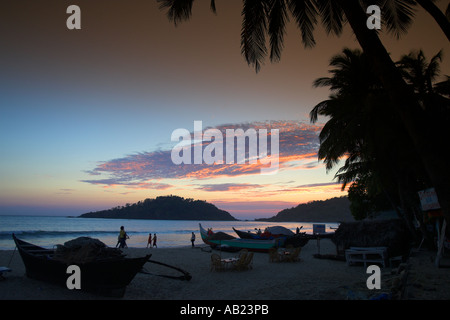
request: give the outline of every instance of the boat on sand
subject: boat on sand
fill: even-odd
[[[207,230],[203,228],[201,224],[199,224],[200,232],[203,242],[213,247],[218,247],[222,248],[226,247],[238,249],[246,249],[250,251],[263,252],[268,252],[269,248],[279,247],[280,239],[263,240],[251,239],[246,239],[236,238],[225,233],[220,232],[216,233],[211,231],[211,229]]]
[[[122,297],[128,284],[132,281],[135,276],[149,259],[151,255],[135,258],[128,258],[118,252],[112,254],[76,264],[80,269],[80,274],[81,290],[107,296]],[[26,275],[31,278],[65,286],[70,274],[67,273],[68,266],[76,263],[65,261],[58,256],[57,250],[43,248],[19,239],[14,234],[12,236],[26,269]],[[109,248],[111,252],[116,248]]]
[[[272,227],[268,227],[263,233],[257,234],[259,233],[241,231],[234,228],[233,229],[240,238],[245,239],[263,240],[274,239],[279,239],[280,246],[286,246],[291,245],[295,247],[302,247],[307,244],[310,239],[314,239],[310,236],[303,232],[301,233],[295,233],[288,229],[284,227],[280,226],[276,226]]]

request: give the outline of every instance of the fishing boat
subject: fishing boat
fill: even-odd
[[[257,233],[255,232],[249,232],[251,231],[246,232],[239,230],[238,230],[233,227],[233,229],[240,238],[245,239],[250,239],[269,240],[277,238],[284,238],[295,235],[295,233],[288,229],[284,227],[280,226],[275,226],[273,227],[268,227],[262,232]]]
[[[303,232],[297,234],[286,228],[281,226],[275,226],[266,228],[265,232],[260,234],[252,232],[247,232],[239,230],[232,228],[241,239],[266,240],[277,239],[280,246],[284,246],[291,245],[295,247],[302,247],[307,244],[311,237]]]
[[[81,290],[107,296],[122,297],[128,284],[132,281],[135,276],[149,259],[151,255],[137,258],[126,258],[124,255],[99,259],[89,262],[77,264],[80,269],[80,274]],[[19,239],[13,234],[12,236],[25,266],[26,270],[26,275],[31,278],[65,286],[70,274],[67,273],[68,263],[59,260],[55,258],[55,250],[43,248]]]
[[[251,231],[246,232],[244,231],[238,230],[233,227],[233,229],[238,236],[242,239],[257,239],[261,238],[256,234],[258,233],[250,232]]]
[[[210,230],[208,231],[203,228],[201,224],[199,224],[200,232],[202,239],[204,243],[214,247],[220,246],[221,248],[226,247],[234,248],[239,249],[246,249],[250,251],[263,252],[267,252],[271,248],[280,246],[280,242],[279,239],[265,240],[250,239],[246,239],[236,238],[228,235],[229,238],[227,239],[220,236]]]

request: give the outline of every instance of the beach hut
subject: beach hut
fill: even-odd
[[[401,219],[391,219],[389,220],[366,220],[354,222],[342,222],[332,238],[332,240],[336,247],[338,255],[342,255],[345,251],[351,247],[387,247],[388,257],[392,257],[401,256],[405,257],[409,254],[412,242],[412,237],[407,227]]]

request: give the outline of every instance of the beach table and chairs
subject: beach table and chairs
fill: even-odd
[[[235,257],[221,258],[218,254],[214,253],[211,256],[211,271],[239,270],[245,270],[252,269],[253,252],[248,253],[247,249],[240,250],[239,256]]]
[[[219,255],[215,253],[214,252],[211,256],[211,264],[210,271],[221,271],[225,270],[225,263],[224,263]]]
[[[236,270],[245,270],[252,269],[252,264],[254,252],[246,252],[239,256],[239,258],[234,262],[233,263],[233,269]]]
[[[239,260],[239,258],[233,257],[229,258],[227,258],[221,259],[221,261],[224,265],[225,268],[231,268],[234,264],[235,263]]]
[[[301,247],[297,247],[288,253],[285,257],[285,261],[288,262],[295,262],[300,260],[299,257],[300,253],[302,248]]]
[[[299,261],[299,256],[301,251],[301,247],[296,247],[298,248],[288,248],[284,249],[280,248],[281,249],[272,248],[269,252],[269,261],[272,262],[292,262]]]

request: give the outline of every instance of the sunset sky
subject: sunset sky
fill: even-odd
[[[240,35],[242,2],[237,0],[216,0],[217,16],[209,11],[209,1],[195,1],[192,19],[175,27],[154,0],[124,0],[69,1],[52,0],[28,1],[5,0],[0,3],[0,71],[0,214],[76,215],[168,194],[209,201],[240,219],[273,216],[280,210],[313,200],[319,200],[345,195],[333,179],[335,170],[328,173],[317,157],[320,130],[326,119],[311,125],[308,114],[314,106],[328,97],[328,88],[312,88],[313,80],[327,75],[329,59],[345,47],[360,48],[348,26],[340,38],[326,36],[320,24],[315,31],[317,46],[305,50],[300,40],[300,33],[292,20],[288,27],[281,62],[274,64],[267,61],[259,73],[249,67],[240,52]],[[174,165],[169,157],[176,142],[171,141],[172,132],[179,128],[194,131],[194,121],[202,121],[203,129],[212,128],[279,129],[280,168],[275,175],[261,175],[258,167],[230,165]],[[433,19],[418,7],[415,21],[408,33],[399,40],[383,32],[381,39],[395,61],[413,49],[423,49],[428,59],[444,48],[444,60],[441,65],[442,74],[450,74],[450,44]],[[68,30],[66,26],[66,9],[71,3],[81,7],[81,30]],[[437,1],[442,9],[448,1]]]

